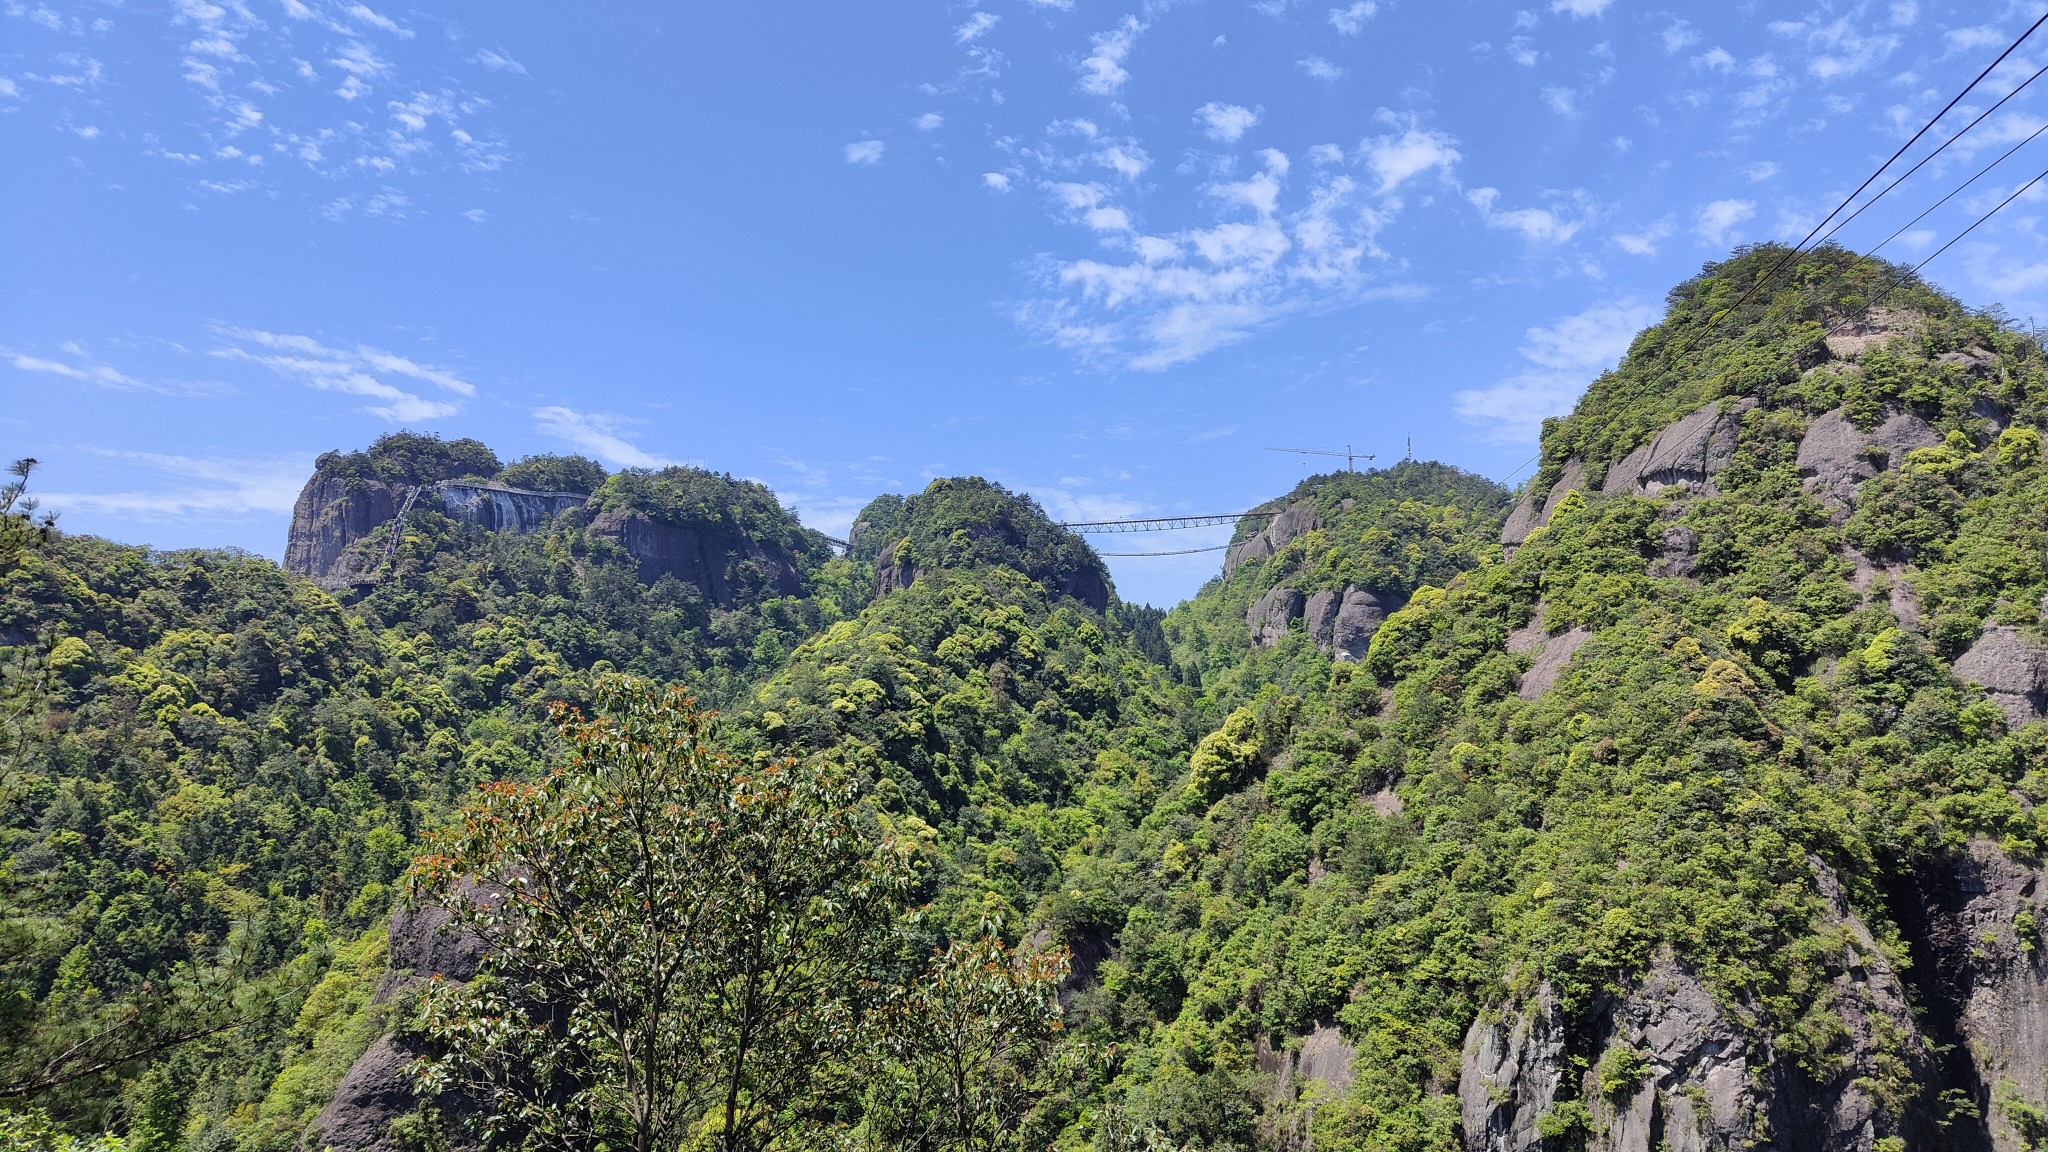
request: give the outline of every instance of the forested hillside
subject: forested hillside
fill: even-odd
[[[1119,602],[1099,557],[1027,498],[971,477],[871,503],[840,557],[758,486],[691,469],[611,474],[575,457],[502,464],[484,445],[403,434],[323,460],[301,499],[287,565],[222,552],[163,554],[59,534],[1,555],[0,638],[18,658],[9,698],[35,702],[5,779],[0,1075],[14,1131],[121,1139],[134,1149],[393,1149],[467,1140],[458,1095],[420,1108],[389,1054],[413,1038],[419,986],[400,977],[448,959],[411,910],[390,921],[409,861],[483,783],[534,781],[567,756],[545,717],[550,700],[588,707],[607,672],[679,683],[725,713],[712,734],[726,753],[763,766],[787,756],[855,787],[878,835],[916,858],[914,944],[937,947],[991,927],[1026,950],[1068,949],[1058,1075],[1006,1139],[1073,1149],[2024,1149],[2048,1140],[2048,971],[2040,947],[2048,702],[2048,360],[2039,338],[1852,252],[1756,248],[1704,269],[1544,438],[1540,472],[1519,492],[1432,462],[1313,478],[1243,521],[1218,578],[1166,614]],[[851,1090],[815,1131],[880,1132]]]

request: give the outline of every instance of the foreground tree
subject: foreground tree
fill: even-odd
[[[707,718],[681,690],[610,677],[599,685],[595,719],[557,705],[556,719],[573,755],[538,784],[494,783],[416,863],[410,878],[417,896],[443,904],[485,943],[488,959],[468,984],[435,982],[424,1002],[422,1030],[444,1055],[421,1065],[423,1092],[465,1086],[486,1101],[488,1126],[545,1148],[673,1149],[705,1137],[722,1152],[764,1149],[811,1121],[829,1068],[846,1068],[860,1045],[860,1025],[886,975],[911,878],[908,854],[873,831],[849,783],[822,767],[790,761],[757,766],[715,749]]]
[[[1047,1081],[1071,1062],[1057,1057],[1077,1054],[1077,1049],[1060,1050],[1062,1023],[1057,993],[1069,965],[1068,953],[1005,946],[994,924],[985,924],[979,938],[956,940],[936,955],[919,979],[892,992],[872,1016],[867,1032],[871,1043],[862,1120],[844,1143],[859,1149],[886,1149],[892,1152],[990,1152],[1023,1147],[1029,1110],[1052,1087]]]

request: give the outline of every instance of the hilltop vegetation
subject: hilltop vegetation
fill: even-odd
[[[789,756],[859,790],[864,821],[917,858],[911,950],[967,941],[997,923],[1011,945],[1071,950],[1062,1003],[1074,1062],[1029,1114],[1032,1138],[1065,1149],[1530,1149],[1747,1146],[1895,1152],[1907,1147],[2022,1148],[2048,1130],[2048,1058],[2026,1047],[2048,987],[2037,923],[2048,789],[2048,463],[2048,359],[2038,339],[1910,279],[1865,315],[1901,269],[1828,247],[1759,283],[1785,252],[1764,246],[1702,270],[1568,416],[1546,424],[1540,473],[1520,495],[1437,463],[1312,478],[1241,527],[1222,574],[1165,616],[1118,602],[1099,558],[1028,499],[970,477],[869,504],[841,558],[757,486],[690,469],[605,475],[586,461],[543,457],[505,467],[475,442],[396,439],[321,466],[341,486],[475,478],[533,491],[592,493],[520,535],[435,506],[350,531],[374,578],[334,596],[249,556],[153,553],[64,536],[7,561],[0,636],[47,653],[48,708],[3,822],[8,883],[36,900],[0,1032],[28,1060],[69,1026],[129,1010],[149,986],[231,976],[253,1021],[35,1097],[60,1128],[128,1135],[131,1149],[283,1149],[318,1138],[316,1117],[356,1057],[415,1010],[385,984],[394,883],[420,841],[483,781],[534,782],[563,755],[543,716],[550,699],[585,706],[608,671],[682,683],[726,713],[707,739],[752,764]],[[725,559],[684,566],[681,533]],[[846,1097],[834,1115],[851,1125],[879,1103]]]

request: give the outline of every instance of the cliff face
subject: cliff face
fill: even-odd
[[[528,534],[541,530],[559,514],[585,506],[590,497],[585,493],[528,491],[504,486],[445,482],[437,487],[443,509],[453,519],[489,531],[516,534]]]
[[[614,542],[637,562],[640,580],[650,584],[667,576],[695,586],[707,603],[730,608],[745,598],[766,594],[799,595],[804,583],[793,559],[776,544],[712,527],[665,523],[638,511],[616,508],[601,513],[590,525],[590,535]]]
[[[307,483],[295,503],[284,560],[286,569],[331,589],[346,587],[355,573],[342,563],[347,547],[393,519],[404,496],[391,486],[379,480],[343,477],[317,470]]]

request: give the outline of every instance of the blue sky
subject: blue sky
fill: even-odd
[[[872,495],[974,472],[1031,492],[1060,517],[1230,511],[1283,492],[1312,465],[1266,448],[1355,446],[1388,461],[1413,450],[1512,482],[1533,452],[1539,418],[1562,411],[1655,312],[1667,288],[1741,242],[1800,236],[2039,13],[1998,0],[1656,4],[1641,0],[1256,0],[689,5],[177,0],[172,3],[0,0],[0,454],[40,457],[39,486],[68,529],[165,547],[229,545],[280,555],[291,501],[318,451],[357,447],[398,426],[483,438],[505,456],[575,449],[620,466],[691,462],[766,481],[809,523],[836,533]],[[2038,188],[1928,271],[1967,302],[2048,318],[2048,269]],[[1840,236],[1853,247],[1873,244],[2048,117],[2048,103],[2027,90]],[[1925,253],[2048,164],[2044,139],[1884,251],[1897,259]],[[1111,562],[1125,596],[1170,604],[1218,568],[1213,555]],[[2045,31],[1956,115],[1974,115],[2048,61]],[[1111,538],[1112,552],[1197,547],[1224,538],[1216,531]]]

